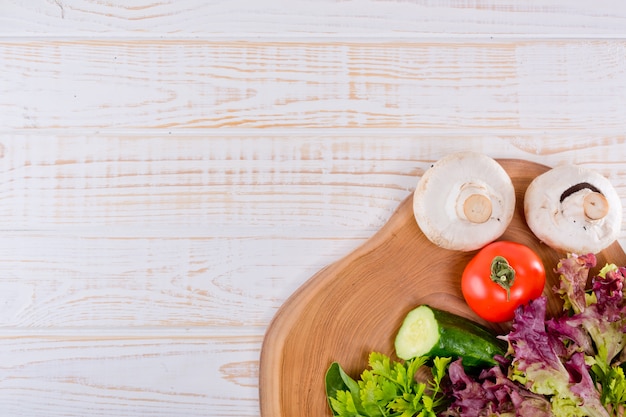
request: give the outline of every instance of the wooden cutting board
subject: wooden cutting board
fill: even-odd
[[[331,416],[325,394],[324,374],[333,361],[337,361],[355,379],[367,365],[367,357],[372,350],[394,357],[393,342],[397,331],[406,314],[416,306],[424,303],[467,317],[490,327],[501,334],[508,329],[508,324],[498,325],[486,323],[473,313],[464,302],[460,288],[460,276],[466,264],[476,253],[452,251],[436,247],[422,234],[413,216],[411,194],[399,207],[382,229],[352,253],[317,273],[295,292],[277,312],[265,335],[260,362],[260,404],[262,417]],[[516,211],[513,221],[500,240],[510,240],[528,245],[540,255],[548,273],[544,294],[549,297],[548,312],[559,312],[562,306],[551,290],[559,278],[553,271],[561,255],[537,240],[525,223],[523,209],[523,196],[531,180],[550,168],[523,160],[498,160],[512,178],[516,191]],[[626,266],[626,256],[619,244],[615,243],[598,255],[598,268],[609,262]]]

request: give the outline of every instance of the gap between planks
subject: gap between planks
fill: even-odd
[[[138,339],[204,339],[208,340],[223,339],[257,339],[260,343],[265,334],[266,326],[190,326],[186,327],[180,326],[146,326],[134,327],[55,327],[45,328],[23,327],[8,327],[0,328],[0,340],[12,339],[41,338],[82,340],[105,339],[121,339],[125,340]]]
[[[311,127],[290,127],[248,128],[232,127],[226,128],[194,127],[120,128],[101,128],[95,129],[73,128],[70,134],[65,129],[51,128],[24,128],[16,129],[0,127],[0,141],[13,137],[39,137],[43,140],[47,140],[51,137],[62,139],[81,137],[99,137],[104,140],[113,138],[168,139],[174,140],[178,137],[195,138],[199,140],[216,139],[292,138],[296,140],[305,140],[319,137],[358,138],[362,140],[378,140],[382,138],[403,138],[430,139],[434,137],[453,140],[486,139],[508,139],[515,137],[521,139],[549,139],[565,138],[572,142],[579,140],[594,138],[612,138],[626,142],[626,136],[622,130],[596,128],[588,132],[573,128],[558,129],[528,128],[455,128],[443,129],[396,127],[333,127],[329,128]]]
[[[212,33],[197,35],[168,33],[157,35],[148,33],[144,35],[133,33],[115,33],[109,32],[90,35],[70,33],[45,36],[38,33],[10,34],[0,34],[0,42],[19,42],[23,41],[54,42],[64,41],[73,42],[94,42],[111,40],[128,42],[139,41],[152,41],[156,42],[179,41],[195,43],[200,42],[212,42],[216,40],[229,42],[262,43],[267,41],[284,43],[319,42],[338,44],[346,42],[355,43],[369,43],[373,44],[392,41],[402,43],[411,43],[423,41],[447,43],[452,43],[495,41],[565,41],[570,40],[583,41],[606,40],[621,40],[626,39],[626,33],[620,33],[604,34],[600,33],[580,34],[570,33],[556,34],[546,33],[528,34],[470,33],[466,34],[454,33],[431,33],[427,32],[410,34],[386,33],[379,33],[375,32],[346,34],[328,33],[316,33],[292,35],[281,33],[252,32],[230,33]]]

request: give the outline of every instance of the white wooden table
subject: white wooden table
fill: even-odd
[[[0,0],[0,409],[5,416],[258,416],[258,363],[264,332],[281,303],[315,272],[356,248],[384,224],[398,204],[411,193],[420,174],[431,162],[452,151],[474,149],[497,158],[521,158],[552,166],[567,162],[584,164],[606,174],[626,201],[626,5],[621,1],[444,1],[294,1]]]

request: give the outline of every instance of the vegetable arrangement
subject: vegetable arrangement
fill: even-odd
[[[606,178],[583,167],[565,166],[550,170],[531,181],[524,197],[524,213],[530,229],[540,240],[554,249],[569,254],[558,262],[559,285],[552,290],[563,302],[563,311],[555,317],[546,317],[547,299],[543,294],[546,278],[543,262],[530,248],[515,242],[496,241],[504,232],[512,218],[515,202],[513,186],[505,171],[491,158],[471,152],[451,155],[437,162],[422,177],[414,195],[414,215],[421,230],[432,243],[445,249],[464,251],[481,249],[463,270],[460,287],[468,305],[479,317],[491,322],[512,321],[510,333],[498,336],[474,322],[428,305],[418,306],[407,314],[396,336],[395,351],[398,362],[379,352],[370,353],[368,367],[357,380],[351,378],[335,361],[326,373],[326,393],[333,415],[343,417],[454,417],[499,416],[614,417],[626,415],[626,298],[623,291],[626,269],[609,263],[588,283],[591,268],[596,266],[596,255],[613,242],[619,234],[622,209],[620,199]]]
[[[623,416],[626,409],[626,378],[624,361],[626,360],[626,302],[623,287],[626,274],[626,267],[607,265],[591,281],[591,289],[586,289],[590,269],[596,265],[595,255],[570,256],[561,260],[557,266],[561,284],[553,290],[563,300],[563,312],[555,318],[546,318],[546,296],[540,296],[516,308],[510,333],[500,337],[509,346],[504,353],[493,353],[495,365],[483,363],[477,366],[468,366],[463,363],[463,353],[445,349],[445,345],[454,346],[463,337],[461,333],[437,331],[439,337],[435,344],[443,349],[428,349],[423,354],[406,360],[395,361],[380,353],[369,354],[369,368],[362,373],[358,382],[344,372],[338,363],[331,364],[326,376],[326,392],[334,416],[592,416],[593,417]],[[465,320],[446,312],[446,320],[438,321],[437,311],[428,307],[417,307],[424,311],[435,311],[434,327],[457,323],[461,327],[466,325]],[[493,343],[494,334],[476,339],[474,334],[463,342],[477,348]],[[398,332],[396,343],[404,343],[410,338],[404,332]],[[412,322],[409,314],[404,324]],[[414,329],[419,333],[423,327]]]

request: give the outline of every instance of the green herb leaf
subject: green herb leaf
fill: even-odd
[[[387,356],[377,352],[370,353],[368,364],[370,369],[364,370],[361,374],[360,379],[356,381],[347,375],[337,363],[332,363],[326,375],[326,391],[330,407],[335,416],[344,417],[407,417],[420,416],[435,417],[437,412],[444,411],[450,400],[444,396],[440,386],[442,380],[446,373],[451,358],[434,358],[432,371],[433,379],[427,382],[419,382],[415,379],[418,369],[426,365],[427,358],[417,358],[404,362],[394,362]]]
[[[326,374],[325,380],[326,384],[326,392],[330,407],[334,415],[339,416],[356,416],[358,412],[362,411],[361,403],[359,395],[360,389],[358,383],[344,372],[339,363],[333,362],[329,368]],[[336,401],[332,401],[333,397]]]

